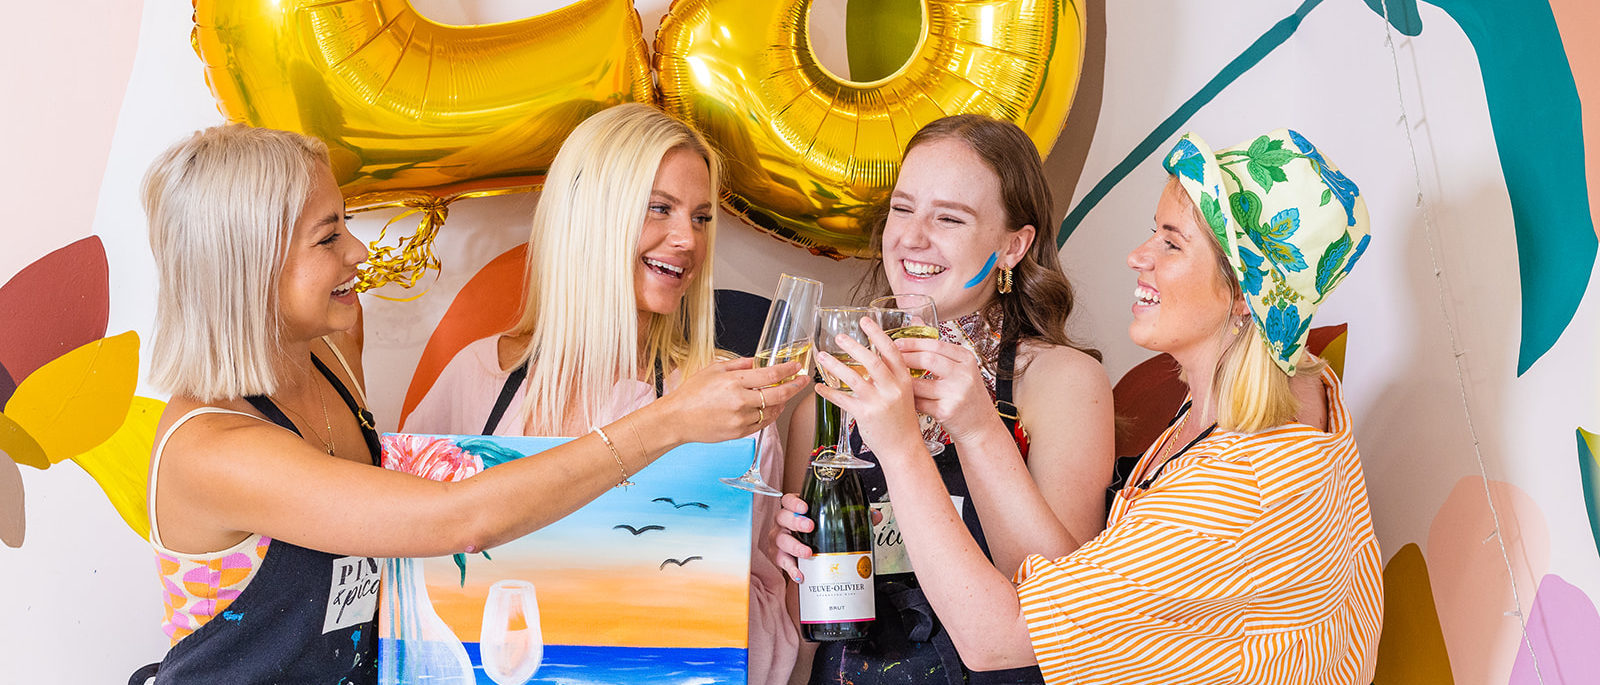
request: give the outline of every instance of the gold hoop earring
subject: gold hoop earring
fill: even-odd
[[[997,291],[1001,294],[1009,294],[1013,288],[1013,282],[1012,269],[1008,267],[1003,267],[997,280]]]

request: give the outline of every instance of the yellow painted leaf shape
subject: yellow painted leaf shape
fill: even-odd
[[[0,450],[9,455],[12,460],[19,464],[30,466],[37,469],[47,469],[50,464],[43,449],[29,433],[4,413],[0,413]]]
[[[134,532],[148,540],[149,524],[146,497],[150,457],[156,433],[156,426],[167,403],[152,398],[134,397],[122,426],[107,440],[95,447],[71,458],[98,483],[120,516]]]
[[[1326,360],[1336,375],[1342,379],[1344,367],[1348,336],[1348,329],[1330,341],[1319,355]]]
[[[130,331],[86,344],[42,366],[22,381],[5,407],[5,413],[35,439],[52,465],[84,452],[107,440],[125,421],[137,382],[139,341],[136,332]]]
[[[1426,562],[1420,549],[1415,543],[1407,543],[1391,558],[1383,573],[1384,593],[1384,624],[1379,646],[1374,685],[1404,685],[1414,683],[1449,685],[1454,682],[1451,667],[1434,600]]]

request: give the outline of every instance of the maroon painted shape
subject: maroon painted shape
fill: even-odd
[[[97,236],[89,236],[50,253],[22,269],[0,289],[0,340],[0,363],[8,370],[12,383],[17,384],[38,368],[76,348],[105,336],[109,315],[108,268],[104,246]]]
[[[0,409],[3,409],[15,391],[17,383],[11,376],[4,364],[0,362]]]
[[[1188,387],[1179,380],[1180,367],[1171,356],[1163,353],[1145,361],[1131,369],[1118,381],[1113,390],[1115,413],[1117,419],[1116,442],[1116,454],[1122,456],[1139,455],[1158,437],[1181,406]]]

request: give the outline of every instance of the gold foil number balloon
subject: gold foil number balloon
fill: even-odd
[[[423,214],[420,230],[395,249],[376,244],[363,285],[369,287],[393,281],[413,284],[426,268],[438,268],[430,246],[451,199],[530,189],[546,171],[562,141],[579,122],[600,109],[626,101],[652,101],[652,83],[638,15],[629,0],[581,0],[560,10],[518,21],[471,27],[440,25],[420,15],[404,0],[196,0],[192,38],[222,112],[232,121],[302,132],[321,138],[329,145],[334,173],[351,208],[403,206]]]
[[[1044,154],[1050,150],[1069,110],[1080,72],[1084,42],[1084,23],[1076,3],[1065,0],[926,0],[923,5],[923,36],[906,64],[898,71],[873,83],[848,82],[818,65],[806,33],[810,0],[675,0],[655,39],[656,61],[663,109],[692,123],[713,141],[727,159],[725,185],[729,207],[756,225],[820,254],[865,256],[871,251],[861,219],[872,202],[891,187],[904,144],[922,125],[947,114],[982,113],[1018,123]]]

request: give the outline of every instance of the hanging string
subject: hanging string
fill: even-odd
[[[1389,0],[1381,2],[1386,46],[1390,53],[1394,71],[1397,100],[1401,111],[1400,122],[1404,131],[1411,158],[1416,188],[1416,204],[1422,215],[1426,242],[1434,277],[1437,283],[1438,304],[1447,330],[1461,403],[1490,514],[1494,525],[1493,530],[1480,544],[1495,539],[1505,567],[1515,609],[1507,614],[1517,620],[1522,642],[1527,648],[1536,678],[1541,685],[1544,681],[1537,656],[1526,628],[1526,618],[1516,585],[1514,572],[1504,540],[1500,518],[1489,487],[1489,478],[1471,408],[1464,365],[1465,352],[1460,345],[1457,329],[1448,307],[1448,282],[1440,263],[1437,246],[1437,232],[1424,191],[1423,182],[1403,91],[1399,61],[1389,16]]]

